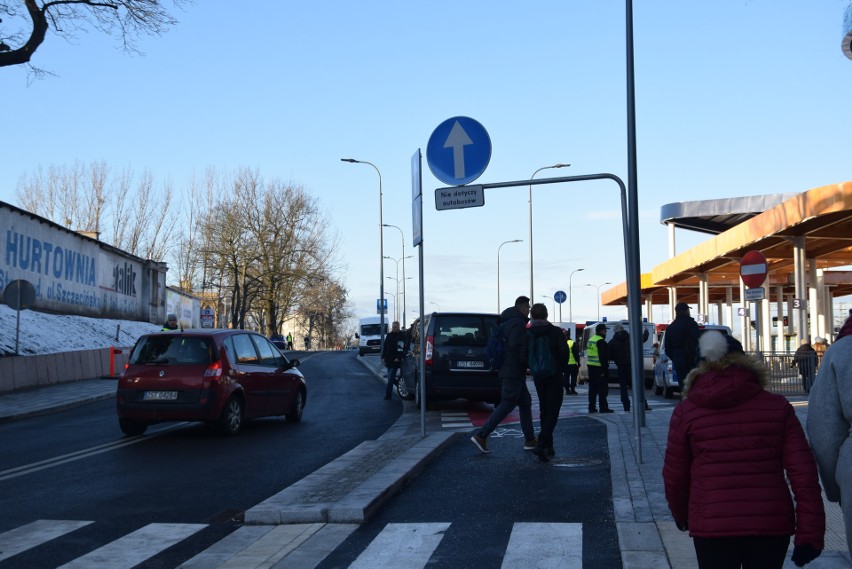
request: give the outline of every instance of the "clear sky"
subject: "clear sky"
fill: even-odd
[[[500,281],[502,306],[529,290],[527,187],[487,190],[484,207],[449,211],[434,209],[434,189],[445,186],[426,167],[425,154],[430,133],[445,119],[461,115],[477,119],[490,133],[494,153],[479,183],[528,179],[536,169],[556,163],[572,163],[569,169],[539,171],[536,178],[610,172],[627,181],[624,1],[560,0],[532,2],[304,2],[261,0],[246,3],[204,0],[177,13],[180,23],[161,38],[141,38],[142,58],[118,50],[116,39],[91,30],[69,43],[51,33],[32,62],[57,76],[29,83],[24,68],[0,68],[3,150],[0,154],[0,200],[14,203],[19,178],[41,166],[104,161],[113,168],[149,169],[159,182],[170,180],[180,189],[209,165],[227,171],[246,165],[268,176],[303,185],[321,201],[340,239],[343,277],[357,315],[374,315],[379,286],[378,177],[369,165],[341,163],[344,156],[372,162],[382,173],[384,222],[404,229],[408,284],[407,320],[418,312],[417,250],[411,246],[411,156],[420,147],[424,154],[424,279],[426,310],[497,310],[497,250],[502,241],[524,239],[502,247]],[[668,257],[667,231],[659,221],[661,205],[678,201],[800,191],[852,179],[849,138],[852,131],[852,62],[841,53],[841,23],[848,0],[721,0],[714,2],[655,2],[634,2],[638,175],[641,268],[645,273]],[[616,184],[603,181],[534,187],[535,302],[567,288],[573,270],[573,320],[582,321],[597,317],[597,284],[625,280],[620,202]],[[402,257],[400,232],[384,229],[384,255]],[[699,242],[704,237],[678,232],[678,251]],[[601,316],[625,317],[625,309],[602,307]],[[671,314],[658,308],[652,318],[667,322]],[[387,261],[384,274],[396,278],[396,264]],[[386,290],[395,294],[396,283],[386,279]]]

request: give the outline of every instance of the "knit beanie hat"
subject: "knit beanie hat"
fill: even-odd
[[[706,360],[713,362],[718,361],[728,354],[735,353],[743,353],[743,349],[741,343],[733,337],[715,330],[708,330],[701,335],[699,341],[699,350],[700,358]]]

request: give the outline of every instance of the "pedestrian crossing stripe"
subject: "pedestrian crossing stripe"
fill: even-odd
[[[205,528],[207,524],[154,523],[145,526],[123,537],[59,567],[58,569],[129,569],[201,530]]]
[[[516,523],[513,527],[501,568],[510,569],[521,567],[530,568],[557,568],[582,567],[582,524],[576,523]]]
[[[419,569],[426,566],[432,554],[439,544],[450,523],[396,523],[387,525],[382,531],[356,559],[348,569]]]
[[[95,522],[88,521],[45,520],[39,520],[0,534],[0,561],[1,561],[78,529]]]
[[[315,523],[272,526],[243,526],[181,565],[177,569],[239,569],[281,567],[315,567],[359,528],[358,524],[319,524]],[[565,569],[581,569],[583,561],[583,523],[527,523],[517,522],[513,526],[502,562],[502,569],[530,568]],[[452,524],[448,522],[428,523],[388,523],[347,568],[352,569],[423,569],[428,566],[433,555]],[[203,524],[152,523],[63,565],[58,569],[130,569],[207,527]],[[65,535],[92,523],[88,521],[39,520],[0,534],[0,561]]]

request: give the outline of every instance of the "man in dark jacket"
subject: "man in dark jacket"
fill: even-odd
[[[515,305],[503,311],[500,317],[501,324],[500,329],[503,335],[505,348],[503,362],[498,372],[501,382],[501,401],[491,414],[485,424],[472,435],[470,440],[482,453],[489,453],[487,446],[487,437],[517,405],[519,412],[522,431],[525,437],[524,450],[532,450],[537,445],[532,419],[532,399],[526,384],[526,361],[521,359],[521,349],[525,338],[526,326],[530,309],[530,299],[522,295],[515,300]]]
[[[630,337],[628,331],[624,329],[623,324],[616,324],[613,329],[614,333],[613,337],[608,344],[608,353],[609,359],[615,363],[617,367],[621,401],[624,407],[625,412],[629,412],[631,407],[629,396],[629,388],[631,384],[631,373],[632,369]],[[645,411],[652,410],[646,400],[645,403]]]
[[[630,412],[630,401],[628,395],[628,386],[630,385],[631,373],[631,355],[629,334],[620,323],[614,326],[614,333],[613,337],[608,344],[608,356],[617,366],[620,391],[620,396],[625,412]]]
[[[527,361],[532,374],[540,405],[540,418],[541,426],[536,446],[531,451],[543,462],[547,462],[555,453],[553,446],[553,436],[563,399],[562,377],[568,357],[568,348],[561,330],[547,321],[547,307],[543,304],[537,303],[532,306],[530,326],[526,333],[526,339],[521,348],[521,361]],[[537,374],[534,360],[538,354],[534,348],[540,338],[548,342],[549,361],[550,365],[547,372]]]
[[[398,380],[397,375],[401,366],[405,354],[407,335],[400,331],[400,325],[398,321],[393,321],[391,331],[385,337],[385,341],[382,354],[382,358],[386,367],[387,373],[387,383],[386,387],[385,400],[390,400],[392,396],[392,391],[394,386]]]
[[[679,386],[682,394],[685,379],[689,371],[696,365],[698,346],[698,340],[700,333],[698,325],[689,313],[690,309],[687,304],[681,302],[675,306],[675,318],[665,331],[665,350],[672,362]]]
[[[809,393],[816,374],[818,356],[816,351],[808,339],[803,339],[800,345],[795,352],[793,365],[797,366],[802,380],[802,385],[805,392]]]

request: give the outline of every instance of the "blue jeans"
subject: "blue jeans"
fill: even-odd
[[[523,375],[521,379],[501,377],[501,401],[491,414],[486,422],[476,433],[483,437],[488,437],[516,406],[519,410],[521,427],[526,441],[535,439],[531,410],[532,400]]]
[[[396,377],[399,371],[400,367],[387,367],[387,379],[386,392],[385,394],[386,398],[390,398],[392,395],[393,387],[398,381]]]

